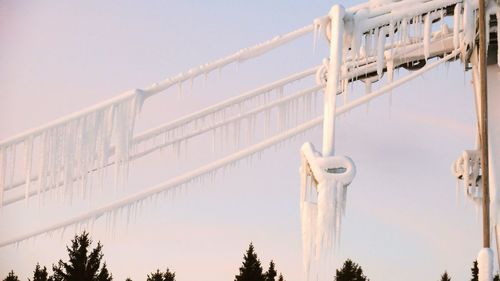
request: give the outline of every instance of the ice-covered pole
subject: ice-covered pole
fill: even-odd
[[[329,12],[329,16],[331,21],[330,30],[331,35],[330,46],[330,58],[328,70],[328,75],[324,98],[324,110],[323,133],[323,149],[322,151],[323,157],[332,156],[334,155],[335,114],[336,108],[336,95],[338,91],[339,83],[340,69],[342,62],[343,31],[344,27],[344,19],[345,9],[340,5],[334,5]]]

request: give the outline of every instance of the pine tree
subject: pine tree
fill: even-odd
[[[87,232],[83,232],[80,236],[76,236],[72,241],[71,248],[67,247],[69,258],[68,262],[59,261],[57,265],[53,265],[54,274],[50,279],[54,281],[112,281],[112,276],[108,271],[105,262],[101,268],[101,261],[103,257],[102,250],[102,246],[99,241],[95,248],[89,252],[89,246],[93,243]]]
[[[369,279],[363,274],[363,270],[360,266],[349,259],[347,259],[344,263],[342,268],[340,270],[336,270],[336,272],[335,281],[368,281]]]
[[[476,259],[474,262],[473,260],[473,267],[471,268],[472,276],[471,281],[478,281],[478,272],[479,274],[478,263]]]
[[[170,272],[169,268],[167,268],[165,273],[164,274],[164,281],[175,281],[175,272]]]
[[[33,281],[48,281],[48,274],[47,269],[44,265],[43,269],[40,267],[39,263],[37,263],[34,272],[33,277]],[[28,280],[30,280],[29,278]]]
[[[19,281],[19,280],[18,276],[14,274],[13,270],[11,270],[8,274],[8,276],[4,279],[2,280],[5,281]]]
[[[275,279],[277,275],[277,273],[275,269],[275,264],[273,260],[270,261],[270,262],[268,271],[265,274],[265,281],[275,281]]]
[[[284,278],[282,274],[280,272],[279,278],[278,276],[278,281],[284,281]]]
[[[263,270],[260,262],[254,250],[253,244],[251,242],[243,260],[242,265],[239,270],[239,275],[235,275],[235,281],[265,281],[265,277],[262,271]]]
[[[148,273],[147,277],[147,281],[175,281],[175,272],[171,272],[169,268],[167,268],[165,272],[165,273],[160,272],[160,271],[158,268],[156,272],[152,272],[150,276]]]
[[[147,277],[147,281],[163,281],[163,273],[160,272],[158,268],[155,274],[154,272],[151,273],[151,277],[148,273]]]
[[[446,270],[442,275],[441,277],[441,281],[451,281],[451,279],[448,274]]]

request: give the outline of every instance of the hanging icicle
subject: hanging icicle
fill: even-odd
[[[3,194],[6,185],[11,189],[14,185],[13,176],[6,183],[5,178],[7,174],[12,175],[19,165],[14,162],[17,148],[23,149],[25,159],[23,176],[26,200],[31,194],[32,175],[33,171],[37,171],[36,175],[38,188],[38,194],[59,187],[64,187],[63,197],[67,199],[71,197],[72,191],[71,187],[75,179],[79,180],[83,189],[87,187],[87,178],[92,170],[101,168],[109,161],[110,151],[114,151],[114,161],[118,163],[117,169],[126,172],[130,145],[131,146],[135,120],[142,104],[143,97],[141,90],[135,90],[131,93],[126,94],[127,98],[89,112],[67,118],[43,129],[39,129],[27,134],[23,137],[15,138],[0,145],[0,156],[2,164],[0,168],[0,194]],[[39,155],[38,167],[33,167],[33,161],[36,157],[34,147],[35,143],[39,145]],[[3,200],[0,200],[0,206],[3,206]]]
[[[302,164],[300,169],[301,175],[301,210],[302,232],[304,255],[304,265],[306,273],[306,280],[327,280],[329,276],[333,276],[332,268],[330,262],[333,257],[335,249],[339,243],[342,218],[345,212],[347,187],[352,181],[356,173],[355,166],[350,158],[343,156],[322,157],[314,148],[311,143],[305,143],[301,149]]]

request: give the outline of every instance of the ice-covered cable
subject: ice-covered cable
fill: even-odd
[[[16,145],[25,144],[29,138],[37,139],[34,143],[41,147],[41,165],[37,168],[39,180],[39,190],[45,189],[54,182],[56,178],[61,177],[68,179],[75,173],[85,171],[82,176],[93,166],[103,165],[107,160],[109,150],[113,145],[119,158],[115,160],[124,164],[126,171],[126,163],[136,115],[144,100],[153,95],[161,92],[174,85],[196,77],[234,62],[241,62],[259,56],[305,35],[314,29],[312,24],[248,48],[242,49],[235,53],[210,63],[206,63],[146,88],[142,90],[132,90],[108,100],[36,128],[14,136],[0,142],[0,208],[2,205],[4,186],[13,184],[13,178],[9,176],[17,166],[12,167],[8,165],[16,163],[7,159],[15,159]],[[24,150],[32,153],[36,149],[28,148]],[[121,171],[117,168],[115,173],[117,177]],[[25,178],[30,179],[32,175],[28,174]],[[33,154],[25,157],[33,158]],[[62,158],[66,161],[58,161]],[[73,168],[74,163],[77,167]]]
[[[188,132],[180,136],[160,142],[153,142],[154,145],[141,151],[135,151],[129,156],[129,160],[132,161],[140,158],[168,146],[181,143],[204,133],[208,132],[234,124],[248,118],[253,118],[257,115],[268,110],[279,107],[309,96],[320,91],[325,86],[319,85],[298,92],[282,98],[267,103],[261,106],[240,114],[229,117],[222,121],[193,131]],[[4,207],[9,205],[38,194],[37,190],[32,190],[25,195],[19,195],[4,200]],[[115,161],[111,161],[106,166],[114,165]],[[59,182],[58,186],[63,185],[63,182]]]
[[[322,124],[323,118],[318,117],[278,135],[216,161],[148,189],[111,203],[99,208],[85,212],[77,216],[26,234],[0,242],[0,247],[16,243],[41,234],[66,227],[84,221],[97,218],[104,214],[144,199],[148,197],[196,178],[256,153],[301,133]],[[338,108],[336,115],[342,114],[390,91],[397,87],[446,62],[456,57],[460,52],[456,50],[437,61],[433,62],[414,72],[410,73],[406,76],[371,93],[363,96],[344,105]]]
[[[241,110],[246,110],[247,105],[256,106],[270,102],[271,92],[276,90],[283,91],[283,87],[296,81],[303,79],[316,73],[317,67],[313,67],[303,71],[293,74],[281,79],[224,101],[174,121],[157,127],[136,135],[130,145],[137,147],[142,143],[161,135],[175,135],[175,139],[179,139],[183,136],[192,134],[193,131],[199,131],[204,128],[212,126],[216,123],[220,123],[231,116],[225,112],[235,107],[241,114],[245,113]],[[3,191],[8,191],[21,186],[28,182],[34,181],[39,179],[39,175],[28,176],[28,173],[25,178],[17,182],[6,185]],[[115,153],[115,147],[110,147],[107,152],[107,157],[112,157]],[[96,166],[90,166],[88,171],[95,171]],[[171,138],[163,140],[171,143]],[[13,200],[9,200],[3,204],[6,205]],[[101,165],[96,168],[101,168],[106,165]]]
[[[202,110],[181,118],[170,123],[153,128],[136,136],[134,139],[135,144],[139,143],[157,135],[192,122],[201,121],[201,120],[226,109],[233,106],[240,106],[247,101],[265,94],[291,83],[305,78],[316,73],[318,67],[313,67],[306,70],[289,76],[272,83],[263,86],[235,97],[206,108]]]

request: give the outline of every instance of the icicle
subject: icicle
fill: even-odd
[[[389,36],[390,48],[391,56],[393,51],[394,48],[395,34],[394,32],[395,28],[395,24],[393,19],[391,19],[389,23]]]
[[[388,78],[388,82],[391,83],[393,82],[394,70],[394,61],[390,52],[391,51],[386,51],[385,56],[386,60],[387,72]]]
[[[3,205],[3,198],[5,185],[6,169],[6,157],[7,159],[6,152],[6,148],[2,146],[0,146],[0,209]]]
[[[432,22],[431,23],[430,13],[428,13],[425,15],[424,22],[424,33],[423,38],[424,52],[424,56],[426,60],[429,58],[430,54],[430,47]]]
[[[372,34],[370,30],[367,35],[364,37],[365,41],[364,47],[365,53],[365,58],[368,59],[372,54]]]
[[[407,18],[403,18],[400,25],[401,33],[400,31],[401,41],[404,46],[408,43],[408,20]]]
[[[14,175],[16,163],[16,145],[12,145],[8,148],[10,148],[10,156],[8,159],[8,163],[7,161],[8,166],[7,170],[9,171],[8,185],[11,186],[13,185],[14,181]]]
[[[454,48],[457,49],[459,48],[459,39],[460,25],[461,13],[462,5],[461,3],[457,3],[455,6],[454,11],[454,21],[453,40]]]
[[[382,77],[384,65],[384,57],[386,34],[386,28],[381,28],[378,35],[377,48],[377,72],[379,79]]]
[[[351,51],[351,57],[354,62],[358,57],[361,44],[361,33],[359,25],[354,25],[353,31],[352,32]]]
[[[475,19],[474,16],[474,12],[471,4],[469,0],[465,0],[464,3],[463,21],[464,33],[464,41],[465,45],[469,45],[473,43],[475,33],[474,24]]]
[[[315,19],[313,23],[314,28],[313,33],[313,53],[317,52],[316,51],[317,43],[318,32],[319,34],[321,30],[321,23],[319,19]]]
[[[305,143],[301,149],[302,163],[300,171],[301,173],[301,212],[302,232],[304,255],[304,264],[307,276],[306,280],[327,280],[326,276],[331,276],[331,267],[329,263],[340,238],[341,221],[345,211],[346,189],[347,185],[351,182],[354,177],[355,171],[354,163],[349,158],[341,156],[325,157],[321,157],[310,143]],[[318,183],[316,186],[317,192],[311,189],[312,182]],[[307,184],[310,177],[311,185]]]
[[[32,160],[33,142],[33,137],[30,137],[25,143],[25,182],[26,180],[25,187],[25,198],[26,202],[27,202],[29,195],[31,179]]]

